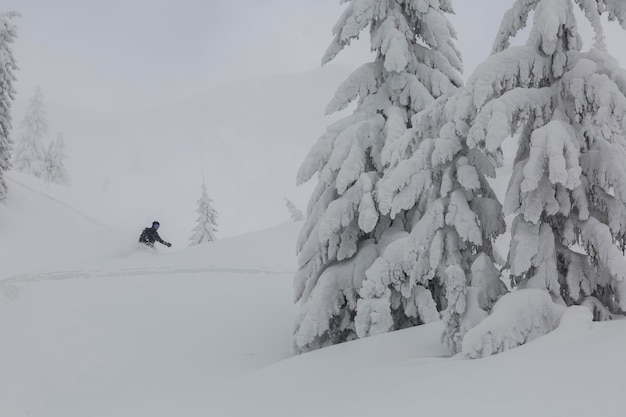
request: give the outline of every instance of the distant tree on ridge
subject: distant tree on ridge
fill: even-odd
[[[34,95],[31,99],[25,116],[20,125],[22,132],[19,140],[16,144],[15,151],[13,157],[13,164],[16,170],[40,177],[42,176],[45,157],[45,150],[42,141],[44,137],[48,132],[48,127],[46,117],[46,110],[43,101],[43,94],[40,86],[37,86]]]
[[[64,152],[65,147],[64,143],[63,134],[59,133],[56,140],[50,142],[45,154],[42,175],[44,180],[49,183],[66,184],[69,182],[69,177],[64,165],[64,160],[66,156]]]
[[[213,201],[209,196],[206,189],[206,184],[203,179],[202,190],[202,194],[200,198],[197,202],[197,207],[196,211],[199,215],[197,219],[197,224],[190,239],[190,246],[196,245],[216,240],[215,232],[217,231],[217,212],[213,207]]]
[[[304,215],[302,211],[295,206],[293,202],[286,198],[285,198],[287,209],[288,209],[291,216],[291,219],[295,222],[301,221],[304,219]]]

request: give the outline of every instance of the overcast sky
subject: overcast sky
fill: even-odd
[[[305,71],[320,68],[320,59],[331,38],[331,29],[344,8],[337,0],[242,0],[235,1],[195,0],[54,0],[3,0],[3,9],[19,11],[23,16],[16,21],[19,27],[19,39],[14,49],[20,65],[18,95],[30,96],[35,85],[40,83],[49,100],[59,103],[72,103],[102,109],[122,106],[137,107],[189,96],[201,89],[235,79]],[[470,70],[487,55],[501,15],[510,2],[499,0],[460,0],[456,2],[457,16],[452,19],[459,32],[459,46],[463,52],[466,69]],[[367,58],[368,48],[364,41],[343,52],[336,60],[338,65],[358,65]]]
[[[230,80],[276,74],[300,72],[319,68],[321,57],[331,38],[331,29],[344,8],[337,0],[242,0],[235,1],[197,0],[3,0],[3,10],[18,10],[23,15],[16,22],[19,26],[19,39],[14,49],[20,65],[18,87],[19,101],[23,95],[30,96],[35,85],[41,84],[49,100],[98,108],[138,107],[186,97],[204,88]],[[466,76],[488,55],[503,12],[511,5],[512,0],[456,0],[455,5],[457,15],[451,18],[459,34],[458,46],[462,50]],[[367,57],[367,43],[362,41],[343,52],[336,60],[336,64],[353,66],[362,63]]]
[[[100,108],[125,106],[137,107],[189,96],[200,90],[229,80],[311,70],[320,67],[320,59],[331,38],[331,29],[344,8],[337,0],[251,0],[226,1],[204,0],[3,0],[3,10],[18,10],[23,15],[16,22],[19,26],[19,39],[14,49],[21,68],[19,73],[18,94],[30,96],[35,85],[41,84],[49,100],[61,103],[73,103]],[[503,13],[513,0],[458,0],[454,3],[457,15],[451,18],[459,34],[458,45],[462,52],[467,76],[488,54]],[[367,58],[367,43],[361,42],[342,53],[335,61],[340,65],[357,65]]]
[[[103,1],[81,0],[3,0],[3,8],[18,10],[23,16],[18,20],[19,38],[15,50],[20,65],[19,88],[30,93],[34,84],[40,83],[50,100],[61,102],[81,102],[86,105],[105,108],[122,104],[131,106],[188,96],[205,87],[240,78],[252,78],[270,74],[299,72],[319,67],[321,54],[330,38],[330,27],[341,9],[333,0],[242,0],[237,2],[205,0],[113,0]]]

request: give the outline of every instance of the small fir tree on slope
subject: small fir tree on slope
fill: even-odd
[[[452,11],[449,1],[351,0],[333,30],[335,37],[322,60],[324,64],[332,59],[369,25],[371,46],[375,59],[359,68],[341,85],[326,110],[328,114],[341,110],[356,100],[356,108],[351,115],[331,125],[310,151],[298,173],[298,184],[304,183],[318,172],[318,184],[307,207],[307,219],[301,231],[297,244],[299,267],[294,280],[295,298],[299,307],[294,338],[295,349],[301,352],[357,338],[354,320],[361,286],[366,270],[376,258],[389,233],[396,228],[404,228],[404,219],[399,219],[392,229],[390,217],[379,212],[374,199],[377,181],[381,178],[386,162],[381,152],[385,143],[402,136],[410,125],[412,116],[438,97],[451,94],[462,82],[459,72],[461,67],[460,56],[454,45],[455,32],[444,14]]]
[[[504,204],[505,213],[515,214],[508,260],[513,285],[519,288],[538,288],[547,291],[555,302],[566,305],[583,304],[591,306],[597,318],[607,317],[605,309],[615,312],[626,311],[626,262],[623,255],[626,233],[626,171],[623,162],[626,157],[626,73],[605,50],[600,13],[605,13],[626,28],[626,3],[600,0],[576,1],[595,30],[595,46],[584,53],[574,14],[574,2],[570,0],[520,1],[506,14],[494,46],[494,53],[470,78],[462,100],[468,104],[458,113],[471,118],[468,145],[493,160],[499,159],[502,140],[511,135],[518,135],[518,149]],[[534,11],[534,22],[526,46],[509,47],[509,39],[524,26],[531,11]],[[499,351],[501,334],[485,333],[483,350],[488,354]]]
[[[11,47],[11,45],[17,37],[17,27],[12,23],[12,19],[20,15],[15,12],[5,12],[0,14],[0,201],[5,200],[7,195],[7,185],[4,175],[11,167],[11,147],[12,143],[11,134],[12,127],[11,108],[15,95],[14,84],[16,80],[15,73],[17,66]]]
[[[26,114],[20,125],[23,130],[19,140],[16,144],[15,151],[13,157],[13,164],[16,170],[39,177],[42,175],[45,156],[45,152],[42,140],[48,131],[46,116],[45,106],[43,102],[43,94],[39,85],[35,91],[34,95],[29,103]]]
[[[296,207],[293,202],[286,198],[285,199],[287,208],[290,214],[292,221],[297,222],[301,221],[305,218],[301,210]]]
[[[65,149],[63,135],[59,133],[56,140],[50,142],[45,154],[42,174],[43,178],[47,183],[51,182],[59,184],[67,184],[70,180],[64,165],[64,160],[66,157],[64,149]]]
[[[202,190],[202,194],[200,198],[197,202],[197,207],[196,211],[199,215],[197,219],[197,224],[190,239],[190,246],[196,245],[216,240],[215,234],[217,230],[217,212],[213,207],[213,202],[207,192],[205,183],[203,180]]]

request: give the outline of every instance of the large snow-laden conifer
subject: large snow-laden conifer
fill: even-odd
[[[15,12],[5,12],[0,14],[0,201],[5,200],[7,193],[7,187],[4,174],[11,166],[11,148],[12,142],[11,135],[12,125],[11,108],[15,95],[14,84],[16,80],[15,73],[17,66],[11,47],[17,36],[17,30],[16,25],[12,23],[12,19],[19,15]]]
[[[606,12],[625,26],[624,2],[592,0],[576,1],[594,28],[596,41],[591,51],[583,52],[574,14],[574,0],[518,0],[505,16],[494,46],[494,54],[483,63],[468,81],[467,106],[461,111],[472,117],[468,140],[470,147],[484,152],[494,160],[501,154],[501,142],[510,135],[518,135],[518,149],[504,204],[505,213],[516,214],[512,228],[508,262],[513,284],[523,288],[539,288],[548,291],[556,302],[564,304],[584,304],[592,307],[597,318],[610,316],[605,309],[615,312],[626,310],[626,263],[623,253],[626,235],[626,170],[623,165],[626,155],[626,73],[605,50],[599,12]],[[534,11],[534,23],[526,45],[511,47],[508,39],[525,26],[530,11]]]
[[[217,231],[217,212],[213,207],[213,201],[209,196],[206,188],[206,184],[203,180],[202,189],[202,194],[200,198],[197,202],[197,207],[196,211],[199,215],[197,219],[197,224],[190,239],[190,246],[196,245],[216,240],[215,232]]]
[[[317,172],[319,181],[307,207],[307,219],[300,234],[297,246],[299,267],[294,280],[295,296],[299,308],[294,339],[296,350],[301,352],[357,338],[354,321],[359,295],[366,271],[377,257],[381,246],[397,231],[404,228],[403,219],[392,225],[388,215],[381,215],[375,201],[376,186],[387,163],[381,152],[386,142],[396,141],[411,125],[411,118],[435,99],[451,94],[462,82],[459,72],[461,67],[460,56],[454,44],[455,32],[444,14],[452,11],[449,0],[351,0],[333,30],[335,37],[323,58],[323,63],[330,61],[364,29],[369,27],[371,47],[376,59],[356,69],[340,87],[326,109],[329,114],[343,109],[356,100],[356,108],[351,115],[331,125],[310,151],[298,173],[298,184],[307,181]]]
[[[16,170],[37,176],[42,176],[45,157],[45,149],[42,141],[48,131],[45,106],[43,102],[43,94],[40,86],[37,86],[34,94],[29,103],[26,114],[20,125],[22,132],[16,144],[13,159],[13,164]]]
[[[494,303],[506,290],[496,266],[493,242],[505,229],[501,206],[486,178],[495,175],[494,161],[488,160],[482,153],[468,149],[466,142],[469,117],[457,118],[459,110],[466,105],[463,88],[451,97],[442,97],[413,117],[413,127],[396,141],[385,146],[384,152],[389,158],[390,167],[378,185],[378,199],[381,212],[390,215],[393,219],[404,218],[408,226],[408,232],[400,235],[385,247],[370,269],[366,272],[367,280],[363,286],[357,314],[357,328],[362,336],[382,333],[401,328],[439,320],[441,311],[446,324],[443,339],[454,352],[460,351],[463,335],[486,316]]]
[[[376,185],[377,203],[381,214],[390,217],[396,226],[379,247],[380,254],[366,273],[357,307],[356,328],[359,338],[438,320],[442,313],[446,324],[443,338],[453,351],[460,351],[463,334],[487,315],[495,301],[506,291],[496,266],[493,240],[505,230],[501,207],[486,178],[495,176],[495,164],[480,152],[470,150],[466,145],[469,117],[459,118],[458,110],[466,105],[463,95],[457,90],[443,94],[422,111],[414,115],[407,129],[386,142],[381,153],[382,161],[387,167],[383,178]]]

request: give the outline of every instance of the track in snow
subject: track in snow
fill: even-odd
[[[153,267],[123,268],[115,270],[75,270],[35,273],[23,274],[17,275],[4,279],[0,280],[0,307],[16,299],[19,295],[20,289],[17,285],[47,281],[78,279],[91,279],[117,277],[126,277],[155,275],[221,273],[253,274],[274,275],[292,275],[295,271],[281,270],[276,270],[260,268],[239,268],[217,267],[210,266],[206,267],[192,267],[188,268],[182,267]]]
[[[266,274],[281,275],[294,273],[294,271],[282,270],[276,270],[260,268],[242,268],[216,267],[210,266],[206,267],[187,268],[183,267],[154,267],[124,268],[116,270],[76,270],[36,273],[22,274],[0,280],[0,285],[26,283],[42,281],[73,279],[88,279],[108,277],[137,276],[154,275],[183,274],[216,273]]]

